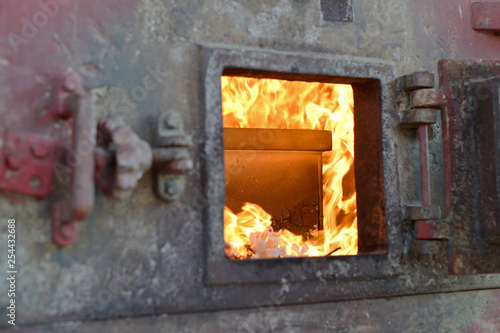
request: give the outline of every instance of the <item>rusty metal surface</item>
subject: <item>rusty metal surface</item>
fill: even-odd
[[[472,29],[472,11],[473,1],[465,0],[448,0],[442,1],[426,0],[411,2],[411,11],[415,13],[412,26],[415,30],[415,36],[420,54],[435,61],[445,58],[450,59],[497,59],[500,49],[499,37],[492,33],[486,33],[483,31],[476,31]],[[483,1],[484,4],[490,1]]]
[[[417,126],[421,124],[434,124],[437,120],[437,112],[440,111],[436,109],[422,108],[412,109],[408,110],[400,111],[400,119],[401,125],[406,126]]]
[[[428,124],[420,124],[418,128],[419,144],[420,166],[420,172],[421,194],[421,202],[423,207],[429,206],[431,203],[431,198],[429,169],[429,165],[428,134]]]
[[[432,206],[428,205],[418,206],[412,206],[408,205],[410,206],[406,206],[406,218],[410,220],[416,221],[421,220],[428,220],[439,219],[441,214],[440,206]]]
[[[391,194],[393,177],[382,178],[382,174],[388,172],[392,166],[391,157],[392,150],[385,151],[388,160],[382,166],[383,152],[380,143],[391,136],[391,131],[399,128],[397,114],[383,112],[389,105],[381,101],[390,102],[393,85],[391,67],[381,64],[349,61],[350,67],[345,67],[340,59],[330,58],[310,58],[306,55],[289,54],[277,54],[254,50],[241,50],[204,48],[203,56],[206,60],[204,70],[205,76],[204,80],[208,91],[205,91],[206,111],[210,115],[206,130],[210,135],[207,144],[207,153],[208,191],[220,194],[217,196],[209,196],[207,260],[207,285],[276,283],[279,276],[289,271],[300,271],[299,276],[289,277],[295,280],[313,281],[316,286],[318,282],[318,276],[311,271],[301,268],[309,263],[327,270],[332,267],[327,260],[302,259],[231,262],[224,258],[222,211],[224,199],[223,192],[218,191],[222,179],[217,176],[222,170],[221,159],[222,147],[217,142],[223,143],[219,135],[222,128],[220,86],[220,74],[223,68],[240,68],[246,65],[249,69],[271,71],[276,73],[290,71],[290,67],[300,67],[303,72],[317,75],[324,78],[328,75],[332,77],[351,77],[355,98],[358,97],[354,112],[357,139],[355,167],[360,168],[356,175],[356,186],[363,189],[363,194],[358,197],[358,217],[360,228],[360,246],[362,253],[381,253],[377,255],[349,256],[338,259],[345,263],[346,269],[338,272],[339,277],[392,275],[398,268],[398,254],[387,252],[389,240],[386,236],[386,231],[398,225],[386,225],[386,216],[400,216],[401,210]],[[382,127],[380,114],[384,115],[387,127]],[[375,77],[366,80],[368,73],[376,73]],[[397,244],[402,240],[395,237],[391,241]],[[385,101],[381,96],[389,97]],[[382,190],[387,194],[384,198]],[[383,166],[389,169],[382,170]]]
[[[500,76],[500,63],[496,61],[465,61],[443,60],[440,64],[440,86],[446,97],[447,102],[443,119],[448,130],[446,133],[449,152],[452,168],[451,181],[455,186],[451,190],[454,202],[450,223],[451,230],[456,230],[461,232],[454,232],[449,244],[450,248],[449,269],[451,273],[456,274],[494,273],[500,271],[500,247],[484,242],[481,230],[481,225],[486,216],[497,210],[497,206],[487,206],[493,201],[484,198],[484,195],[494,195],[489,192],[490,184],[495,184],[495,176],[487,171],[490,167],[488,163],[481,163],[481,157],[485,154],[492,154],[490,145],[480,139],[485,129],[478,126],[478,117],[483,116],[482,104],[487,98],[491,98],[491,91],[479,89],[472,82]],[[493,110],[488,110],[492,116]]]
[[[443,103],[444,105],[444,99],[442,94],[439,89],[434,89],[430,88],[428,89],[419,89],[411,92],[410,97],[410,102],[411,108],[440,108]]]
[[[257,204],[272,216],[272,226],[274,230],[287,229],[297,235],[301,235],[308,239],[313,231],[322,229],[323,212],[322,208],[323,204],[322,152],[261,151],[257,150],[226,150],[224,154],[226,189],[226,205],[237,215],[246,202]]]
[[[55,99],[56,103],[54,111],[60,118],[66,119],[70,118],[72,126],[71,148],[65,151],[59,152],[65,159],[70,175],[69,189],[66,198],[52,206],[52,235],[54,243],[60,246],[66,246],[73,245],[78,239],[78,228],[77,224],[87,217],[92,211],[94,206],[94,174],[95,164],[94,155],[96,135],[96,126],[95,101],[93,96],[84,91],[78,78],[73,72],[61,79],[61,87],[55,91]]]
[[[401,125],[404,127],[417,127],[419,159],[420,203],[423,209],[422,211],[413,210],[412,206],[407,206],[407,215],[413,215],[409,219],[414,221],[418,220],[417,216],[422,216],[424,220],[429,219],[428,214],[431,203],[431,179],[429,167],[429,124],[434,124],[436,121],[436,114],[441,106],[444,99],[441,93],[438,89],[434,89],[434,76],[431,72],[420,71],[401,77],[396,80],[397,86],[397,105],[400,112]],[[431,217],[431,219],[439,218],[439,212],[436,217]],[[434,207],[439,211],[439,207]]]
[[[499,105],[500,101],[500,78],[494,78],[481,81],[472,82],[469,89],[475,96],[474,102],[476,117],[475,116],[477,136],[476,134],[478,157],[478,182],[480,191],[479,196],[481,230],[483,239],[488,242],[500,244],[500,216],[499,212],[500,208],[500,151],[499,147],[500,139],[500,109]]]
[[[429,72],[423,71],[419,71],[397,78],[397,88],[400,92],[404,91],[406,92],[418,89],[433,88],[435,79],[434,74]]]
[[[494,32],[500,32],[500,2],[496,1],[476,1],[472,2],[471,9],[471,13],[472,25],[473,29],[478,30],[482,30]]]
[[[69,102],[74,105],[69,107],[72,112],[73,122],[73,135],[72,150],[66,153],[75,155],[67,157],[68,165],[71,169],[71,179],[69,195],[67,202],[69,206],[69,214],[66,221],[77,220],[81,220],[87,217],[92,211],[94,204],[94,193],[95,189],[94,182],[94,173],[95,165],[94,154],[97,124],[95,112],[95,102],[91,95],[84,96],[72,96],[68,98],[73,99]]]
[[[390,191],[395,188],[388,184],[393,177],[388,178],[383,176],[396,171],[393,169],[387,170],[388,163],[385,158],[392,150],[383,144],[388,140],[387,134],[397,125],[397,116],[395,112],[384,116],[387,99],[384,88],[394,89],[392,82],[387,86],[377,82],[369,81],[364,83],[352,85],[355,99],[354,112],[355,143],[354,148],[355,155],[354,168],[356,187],[358,223],[358,253],[378,253],[387,251],[390,226],[386,213],[393,214],[390,203],[394,194]],[[391,77],[387,72],[386,76]],[[382,117],[377,115],[382,113]]]
[[[330,151],[332,148],[332,138],[331,131],[310,130],[290,129],[261,129],[239,128],[224,128],[223,133],[225,150],[282,150],[309,151]]]
[[[423,240],[428,239],[426,240],[441,239],[446,239],[452,236],[452,233],[450,229],[450,225],[448,221],[438,221],[429,220],[425,221],[415,221],[415,238]]]
[[[446,251],[446,241],[437,241],[449,237],[449,224],[444,221],[433,221],[441,217],[441,210],[439,206],[431,206],[431,179],[429,141],[429,131],[433,129],[429,125],[437,123],[437,115],[444,102],[444,97],[439,89],[434,89],[434,74],[420,71],[398,78],[397,104],[400,112],[401,125],[406,128],[416,128],[418,141],[418,156],[420,171],[420,206],[406,205],[406,218],[414,223],[414,239],[409,241],[407,253],[411,255],[426,256],[443,255]],[[405,109],[411,107],[410,111]]]
[[[250,51],[263,50],[282,57],[278,68],[290,73],[315,72],[313,64],[328,72],[336,72],[344,82],[357,75],[380,75],[382,87],[387,83],[384,78],[425,69],[436,73],[436,62],[444,58],[498,58],[500,47],[497,36],[470,29],[470,1],[389,1],[353,1],[353,23],[324,21],[319,1],[266,0],[246,1],[166,1],[149,0],[61,1],[46,23],[31,29],[34,15],[43,20],[43,8],[37,0],[3,0],[0,11],[0,107],[1,127],[50,136],[59,129],[44,127],[55,116],[45,112],[47,88],[55,77],[70,67],[84,77],[84,85],[99,95],[97,112],[99,117],[123,116],[125,121],[139,136],[152,143],[159,113],[167,108],[177,110],[183,117],[186,133],[193,134],[193,144],[187,149],[193,160],[193,173],[186,183],[186,192],[179,202],[167,204],[151,195],[151,177],[148,173],[138,184],[136,196],[123,202],[112,201],[98,192],[94,212],[81,227],[79,243],[62,251],[51,243],[49,208],[54,198],[42,200],[1,192],[0,204],[1,218],[13,217],[18,220],[20,262],[18,305],[20,326],[25,327],[57,322],[46,330],[71,331],[73,324],[88,332],[111,331],[116,318],[168,314],[169,326],[150,317],[120,321],[117,331],[194,331],[206,328],[219,331],[247,323],[258,332],[275,327],[276,311],[283,313],[281,325],[299,331],[301,326],[353,331],[372,324],[374,331],[389,331],[394,324],[397,331],[484,331],[498,316],[486,289],[500,287],[499,275],[448,276],[446,256],[402,258],[403,242],[413,236],[411,227],[407,234],[401,206],[418,200],[418,151],[414,134],[401,131],[393,102],[386,99],[392,86],[380,96],[380,103],[365,102],[365,110],[381,109],[379,120],[387,130],[380,141],[366,147],[369,168],[389,176],[383,181],[366,178],[369,196],[382,187],[389,200],[376,205],[387,210],[387,230],[368,225],[367,235],[386,234],[391,265],[363,259],[365,269],[343,258],[313,267],[310,260],[274,273],[277,284],[214,288],[205,286],[207,234],[211,232],[207,216],[221,215],[222,207],[212,205],[212,198],[221,205],[224,170],[210,167],[213,158],[222,166],[222,123],[217,104],[205,111],[203,94],[220,94],[220,86],[200,78],[208,46]],[[443,170],[440,133],[450,131],[438,121],[429,130],[432,200],[445,201],[441,185]],[[440,293],[421,297],[418,306],[373,298],[422,293]],[[470,222],[467,198],[460,198],[458,214]],[[359,124],[376,133],[377,121],[358,118]],[[368,96],[374,91],[360,81],[354,92]],[[241,67],[264,67],[266,59],[248,60]],[[233,311],[215,315],[215,309],[250,308],[236,316]],[[300,282],[305,269],[321,283]],[[310,56],[309,63],[290,62],[290,55]],[[303,310],[319,306],[325,309],[316,318]],[[281,306],[272,311],[268,308],[254,317],[255,310],[265,304]],[[365,267],[385,273],[372,280]],[[393,68],[387,71],[369,65],[374,61]],[[302,303],[297,312],[282,305]],[[382,164],[376,161],[378,154],[391,157]],[[0,291],[9,288],[5,279],[0,278]],[[337,59],[334,65],[323,62],[324,57]],[[2,310],[7,300],[2,291],[0,301]],[[375,320],[374,312],[389,309]],[[58,141],[62,146],[69,140],[64,135]],[[448,195],[447,213],[454,198]],[[5,235],[7,229],[2,222],[0,232]],[[194,312],[185,316],[172,315],[181,312]],[[335,301],[314,306],[309,303]],[[447,189],[455,188],[448,178]],[[458,174],[469,176],[464,168]]]
[[[332,135],[330,131],[286,129],[265,129],[225,128],[223,132],[225,150],[224,155],[226,190],[226,205],[236,214],[240,212],[245,203],[259,204],[271,217],[273,230],[287,229],[297,235],[301,235],[308,239],[315,230],[323,229],[323,203],[322,152],[332,150]]]

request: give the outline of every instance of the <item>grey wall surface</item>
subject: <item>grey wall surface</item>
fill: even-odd
[[[498,313],[490,312],[488,303],[499,305],[498,292],[473,290],[500,288],[500,275],[448,276],[446,256],[408,256],[401,245],[397,274],[382,279],[328,279],[290,283],[285,279],[280,284],[209,287],[205,285],[207,206],[213,193],[207,193],[205,186],[207,120],[204,98],[203,61],[203,49],[214,48],[300,54],[304,56],[354,58],[394,66],[396,77],[423,69],[437,74],[437,61],[442,58],[468,57],[467,53],[456,46],[456,38],[442,39],[437,24],[441,7],[404,0],[352,0],[352,14],[341,15],[318,0],[184,1],[166,0],[66,2],[39,32],[16,52],[5,36],[12,31],[18,32],[22,16],[29,17],[40,10],[34,0],[16,8],[16,1],[10,0],[0,4],[0,104],[1,126],[12,126],[7,115],[10,110],[38,113],[43,109],[39,100],[15,99],[11,79],[15,74],[26,80],[25,89],[45,89],[54,75],[71,67],[84,78],[85,86],[98,95],[98,118],[118,114],[145,140],[152,143],[156,119],[161,111],[174,110],[183,114],[186,132],[193,135],[195,144],[190,150],[195,162],[195,169],[189,176],[187,191],[180,202],[168,205],[153,195],[150,173],[141,180],[131,199],[123,202],[115,201],[97,191],[94,212],[81,225],[80,239],[76,245],[62,249],[51,243],[50,206],[58,198],[38,199],[11,193],[0,193],[0,253],[6,253],[7,218],[15,218],[17,222],[17,323],[38,332],[182,332],[299,332],[376,332],[481,331],[481,322],[499,326]],[[392,140],[398,156],[397,171],[385,177],[395,177],[401,205],[419,200],[418,141],[414,132],[399,130]],[[443,159],[441,148],[441,129],[439,121],[430,131],[432,201],[444,207]],[[5,270],[0,268],[0,327],[10,328],[5,319],[8,286]],[[144,86],[144,79],[156,71],[158,84],[142,98],[134,97],[134,88]],[[399,231],[409,238],[409,222],[400,221]],[[342,264],[332,261],[329,270],[342,270]],[[417,296],[423,294],[468,290],[468,292]],[[0,267],[7,267],[7,257],[1,254]],[[386,299],[377,297],[415,295]],[[331,303],[307,305],[318,301]]]

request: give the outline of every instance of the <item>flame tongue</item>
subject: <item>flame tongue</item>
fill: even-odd
[[[324,230],[319,231],[307,241],[285,229],[276,231],[271,228],[271,216],[256,204],[246,203],[238,214],[234,214],[229,208],[225,207],[224,216],[224,237],[226,244],[226,256],[235,259],[247,259],[279,258],[297,256],[352,255],[357,254],[357,231],[356,194],[354,190],[344,191],[344,183],[350,183],[350,188],[354,189],[353,167],[354,159],[354,134],[353,91],[350,85],[310,82],[223,76],[221,80],[222,92],[222,103],[224,127],[245,128],[313,129],[332,131],[332,151],[323,154],[323,194]]]

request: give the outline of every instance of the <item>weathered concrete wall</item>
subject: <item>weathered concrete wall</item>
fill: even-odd
[[[421,68],[435,73],[440,58],[492,58],[498,55],[499,42],[493,37],[471,32],[468,20],[468,1],[441,1],[353,0],[353,22],[326,22],[319,0],[205,1],[146,0],[108,1],[62,1],[54,15],[29,35],[23,34],[23,27],[42,9],[36,1],[7,0],[0,2],[0,127],[29,128],[44,109],[44,96],[53,78],[70,67],[82,75],[86,86],[99,95],[98,116],[119,115],[143,138],[152,143],[155,119],[162,110],[175,110],[183,114],[186,131],[194,135],[196,145],[190,150],[195,159],[195,171],[190,175],[187,193],[178,204],[165,204],[153,195],[150,174],[144,176],[130,201],[116,202],[97,191],[95,212],[82,224],[79,243],[69,248],[58,249],[50,239],[50,206],[57,198],[39,200],[16,194],[1,193],[0,198],[0,235],[7,234],[6,219],[15,218],[17,222],[18,289],[16,294],[18,324],[32,326],[64,321],[85,321],[235,308],[257,308],[264,304],[285,304],[334,301],[450,291],[500,288],[500,277],[496,275],[449,276],[444,256],[424,258],[403,257],[401,275],[381,280],[336,280],[315,284],[251,286],[209,288],[204,286],[206,244],[204,238],[206,199],[204,184],[204,127],[206,115],[202,112],[201,46],[241,49],[255,49],[361,57],[393,63],[398,77]],[[130,331],[143,331],[152,324],[150,331],[177,331],[194,317],[203,325],[197,331],[234,331],[238,318],[256,318],[246,331],[281,331],[274,328],[277,323],[287,323],[283,331],[299,330],[301,312],[312,316],[303,324],[312,331],[376,331],[393,324],[402,329],[410,316],[414,325],[407,332],[449,329],[479,331],[472,321],[488,317],[495,324],[493,315],[486,310],[487,298],[499,295],[473,291],[449,296],[424,296],[383,300],[365,300],[289,308],[279,307],[264,313],[258,310],[212,314],[172,316],[165,319],[139,320]],[[417,142],[414,133],[402,131],[394,140],[400,158],[398,178],[402,204],[418,199]],[[432,127],[431,151],[433,202],[444,206],[442,154],[440,150],[440,123]],[[81,331],[126,331],[129,321],[118,321],[105,324],[85,324]],[[0,292],[1,326],[7,327],[5,319],[7,281],[4,268],[0,270]],[[144,96],[133,94],[149,74],[159,83]],[[438,310],[417,312],[426,302],[435,303]],[[388,321],[381,309],[387,304],[395,310]],[[6,252],[6,237],[0,236],[0,254]],[[9,32],[23,37],[22,42],[12,43]],[[0,267],[7,266],[5,254],[0,256]],[[427,320],[419,321],[414,313],[421,313]],[[463,304],[472,298],[475,306]],[[185,331],[196,331],[193,325]]]
[[[56,326],[42,326],[29,332],[38,333],[53,332],[62,333],[78,331],[83,333],[92,332],[126,333],[141,332],[201,332],[205,333],[220,332],[243,332],[247,333],[262,332],[284,332],[288,333],[303,332],[313,333],[326,332],[342,333],[347,332],[385,332],[390,333],[441,332],[496,333],[500,324],[499,313],[500,300],[498,291],[470,291],[472,292],[449,293],[381,299],[363,300],[301,306],[277,307],[235,311],[225,311],[209,313],[183,314],[171,316],[165,315],[132,320],[128,319],[105,322],[80,323],[74,322],[61,323]],[[7,331],[13,333],[18,331]]]

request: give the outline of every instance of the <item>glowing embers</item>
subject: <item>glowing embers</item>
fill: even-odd
[[[224,215],[224,237],[226,244],[226,256],[231,259],[247,259],[280,258],[298,256],[357,255],[357,230],[356,197],[354,178],[354,130],[353,93],[350,85],[226,76],[221,79],[225,150],[226,190],[226,205]]]

